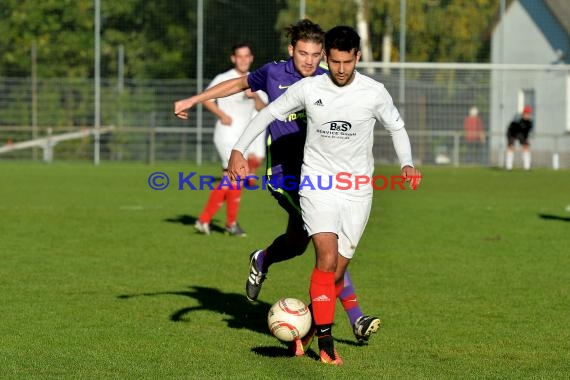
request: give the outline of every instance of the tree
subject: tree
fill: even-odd
[[[419,62],[473,62],[488,60],[490,41],[486,39],[484,34],[498,9],[498,2],[494,0],[406,0],[406,61]],[[381,60],[382,46],[382,39],[385,33],[394,33],[393,41],[399,41],[400,19],[400,0],[368,1],[367,5],[373,54],[374,60]],[[356,26],[356,8],[352,1],[334,2],[323,0],[306,0],[306,16],[326,29],[339,24]],[[296,21],[298,17],[299,0],[287,0],[287,9],[280,13],[277,26],[282,27]],[[400,56],[399,46],[392,46],[392,61],[398,61]],[[391,25],[386,22],[390,19]]]
[[[89,75],[93,56],[93,33],[92,0],[45,0],[40,2],[32,0],[3,0],[0,18],[0,76],[29,76],[31,63],[30,52],[33,43],[37,45],[38,67],[38,75],[45,77],[83,77]]]

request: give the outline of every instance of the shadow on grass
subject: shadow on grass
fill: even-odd
[[[258,346],[260,347],[255,347],[250,350],[259,356],[277,358],[275,357],[290,357],[288,358],[294,357],[291,350],[284,346],[279,347],[277,346]],[[319,360],[320,358],[316,352],[310,349],[305,353],[305,356],[315,360]],[[316,348],[316,341],[313,342]]]
[[[365,346],[368,344],[366,343],[361,343],[357,341],[353,340],[341,339],[335,337],[334,340],[336,342],[347,345],[352,346],[357,346],[357,347],[361,346]]]
[[[559,221],[570,222],[570,217],[564,217],[555,215],[545,214],[539,214],[539,217],[546,220],[555,220]]]
[[[176,310],[170,314],[170,320],[174,322],[181,322],[185,323],[192,322],[190,315],[193,312],[205,310],[219,313],[230,328],[242,329],[244,328],[256,332],[268,335],[270,334],[267,326],[267,313],[271,305],[265,302],[259,301],[252,303],[247,300],[243,294],[230,293],[226,293],[214,288],[195,286],[189,286],[190,290],[168,291],[134,294],[126,294],[117,296],[118,299],[128,299],[136,297],[152,297],[168,295],[176,295],[191,298],[199,302],[199,306],[187,307]]]
[[[191,225],[193,226],[198,219],[197,217],[190,215],[179,215],[173,218],[168,218],[163,221],[174,223],[178,223],[184,225]],[[210,224],[210,228],[212,232],[224,233],[225,231],[224,227],[219,225],[217,219],[213,219]]]

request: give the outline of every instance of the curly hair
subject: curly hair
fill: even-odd
[[[291,39],[290,44],[295,47],[298,41],[305,41],[323,44],[325,32],[323,30],[319,25],[314,23],[308,19],[303,19],[296,23],[289,26],[290,27],[285,28],[286,36]]]

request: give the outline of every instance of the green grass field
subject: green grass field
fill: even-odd
[[[209,194],[205,191],[178,191],[176,187],[177,172],[219,173],[218,168],[176,164],[139,165],[106,163],[98,168],[88,164],[52,164],[0,162],[0,288],[2,300],[0,331],[0,378],[221,378],[225,379],[346,378],[362,379],[481,378],[567,378],[570,371],[570,173],[545,170],[505,172],[493,169],[424,167],[424,184],[419,191],[376,191],[371,219],[350,270],[364,311],[382,318],[383,326],[367,346],[357,346],[341,307],[338,303],[334,338],[346,365],[340,368],[318,364],[314,354],[299,358],[288,357],[286,347],[268,334],[265,317],[269,306],[280,297],[289,296],[307,300],[308,284],[314,258],[312,247],[303,257],[273,266],[257,304],[248,303],[244,295],[250,250],[264,246],[284,228],[286,216],[265,191],[244,191],[239,221],[248,233],[248,238],[232,238],[217,232],[208,237],[195,234],[191,226]],[[173,181],[166,191],[152,191],[146,181],[153,171],[167,172]],[[397,174],[396,168],[381,167],[376,174]],[[219,227],[224,223],[224,208],[216,217]]]

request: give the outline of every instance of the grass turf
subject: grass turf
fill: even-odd
[[[0,166],[0,294],[2,298],[2,322],[0,326],[0,368],[4,378],[314,378],[320,377],[387,378],[566,378],[570,370],[570,334],[567,327],[570,315],[569,173],[544,170],[507,172],[477,168],[424,167],[424,181],[419,191],[377,191],[369,224],[350,268],[363,311],[382,317],[383,326],[366,347],[357,346],[339,303],[334,334],[346,366],[335,368],[315,362],[315,353],[301,358],[289,358],[285,347],[268,333],[265,318],[271,303],[284,296],[306,299],[314,253],[312,248],[303,256],[273,267],[257,303],[247,303],[244,293],[249,251],[266,245],[284,228],[286,216],[265,191],[244,191],[239,220],[249,237],[232,239],[216,231],[209,238],[194,233],[191,225],[208,197],[207,191],[176,190],[177,173],[219,174],[218,168],[176,164],[139,165],[105,163],[99,167],[72,163],[43,164],[2,162]],[[153,171],[163,171],[171,177],[171,186],[165,191],[151,191],[146,180]],[[397,175],[396,168],[380,167],[376,174]],[[217,226],[224,226],[223,208],[217,216]]]

